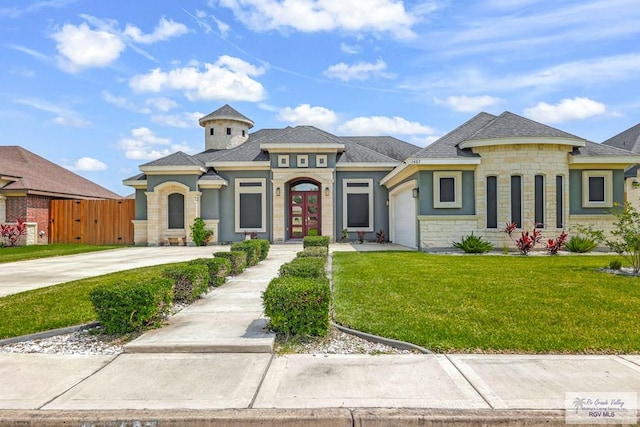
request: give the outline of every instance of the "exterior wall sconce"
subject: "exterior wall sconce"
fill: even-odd
[[[280,187],[277,187],[276,190],[276,196],[280,196],[281,195],[281,191]]]
[[[639,188],[640,186],[640,182],[636,179],[635,178],[632,182],[632,187],[635,188]]]
[[[419,188],[413,188],[412,190],[412,194],[413,198],[418,198],[419,192]]]
[[[329,196],[330,192],[330,190],[328,186],[325,189],[325,196]]]

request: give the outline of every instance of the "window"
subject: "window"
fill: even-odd
[[[563,211],[563,202],[564,198],[563,189],[563,177],[559,174],[556,178],[556,228],[564,228],[563,219],[564,215]]]
[[[582,206],[586,208],[601,207],[612,207],[612,171],[582,171]]]
[[[522,176],[515,175],[511,177],[511,186],[510,190],[511,202],[511,222],[516,224],[517,228],[522,228]]]
[[[214,134],[214,128],[210,128],[210,135],[213,136]]]
[[[228,127],[226,129],[226,133],[227,135],[231,135],[232,134],[231,129],[232,128]]]
[[[298,155],[297,158],[297,167],[301,168],[305,168],[308,167],[308,155]]]
[[[324,168],[327,167],[327,155],[317,155],[316,158],[316,167],[320,168]]]
[[[173,193],[168,196],[168,229],[184,229],[184,195],[177,193]]]
[[[266,187],[266,180],[263,178],[235,179],[235,232],[241,232],[248,231],[265,232],[266,218],[266,205],[265,201]]]
[[[495,229],[498,227],[497,214],[497,176],[488,176],[486,179],[486,197],[487,223],[485,227]]]
[[[373,179],[345,179],[343,182],[343,227],[350,231],[373,231]]]
[[[278,167],[284,168],[288,168],[289,166],[289,156],[287,155],[278,155]]]
[[[544,209],[545,205],[544,188],[544,175],[535,175],[534,180],[534,188],[535,206],[534,219],[536,228],[544,228],[545,222],[545,214]]]
[[[433,173],[433,178],[434,208],[462,208],[462,172],[441,172],[437,171]]]
[[[242,130],[242,137],[245,137],[246,135],[246,131],[244,130]]]

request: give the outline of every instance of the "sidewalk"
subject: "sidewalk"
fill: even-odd
[[[269,257],[174,317],[168,327],[146,333],[128,345],[125,353],[117,356],[65,356],[30,354],[0,354],[0,425],[121,425],[144,424],[155,425],[299,425],[422,425],[455,423],[477,425],[499,422],[503,424],[565,424],[566,392],[640,393],[640,356],[510,355],[354,355],[272,354],[273,336],[264,331],[260,295],[281,264],[294,257],[301,245],[272,245]]]

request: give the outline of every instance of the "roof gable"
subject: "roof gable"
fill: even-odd
[[[0,175],[17,178],[16,180],[2,187],[0,191],[25,191],[29,193],[49,193],[60,197],[103,198],[109,199],[120,198],[119,195],[93,182],[47,160],[19,146],[0,146]]]
[[[478,140],[504,138],[525,138],[529,137],[536,138],[566,138],[582,140],[584,139],[560,130],[526,118],[509,112],[504,112],[486,125],[468,139],[471,140]]]
[[[618,148],[627,150],[640,155],[640,123],[608,139],[602,143],[604,145]]]

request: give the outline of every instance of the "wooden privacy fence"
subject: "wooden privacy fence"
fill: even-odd
[[[130,245],[134,243],[134,231],[132,222],[135,214],[135,199],[116,199],[114,200],[52,200],[50,204],[50,222],[49,239],[50,243],[78,243],[98,245]]]

